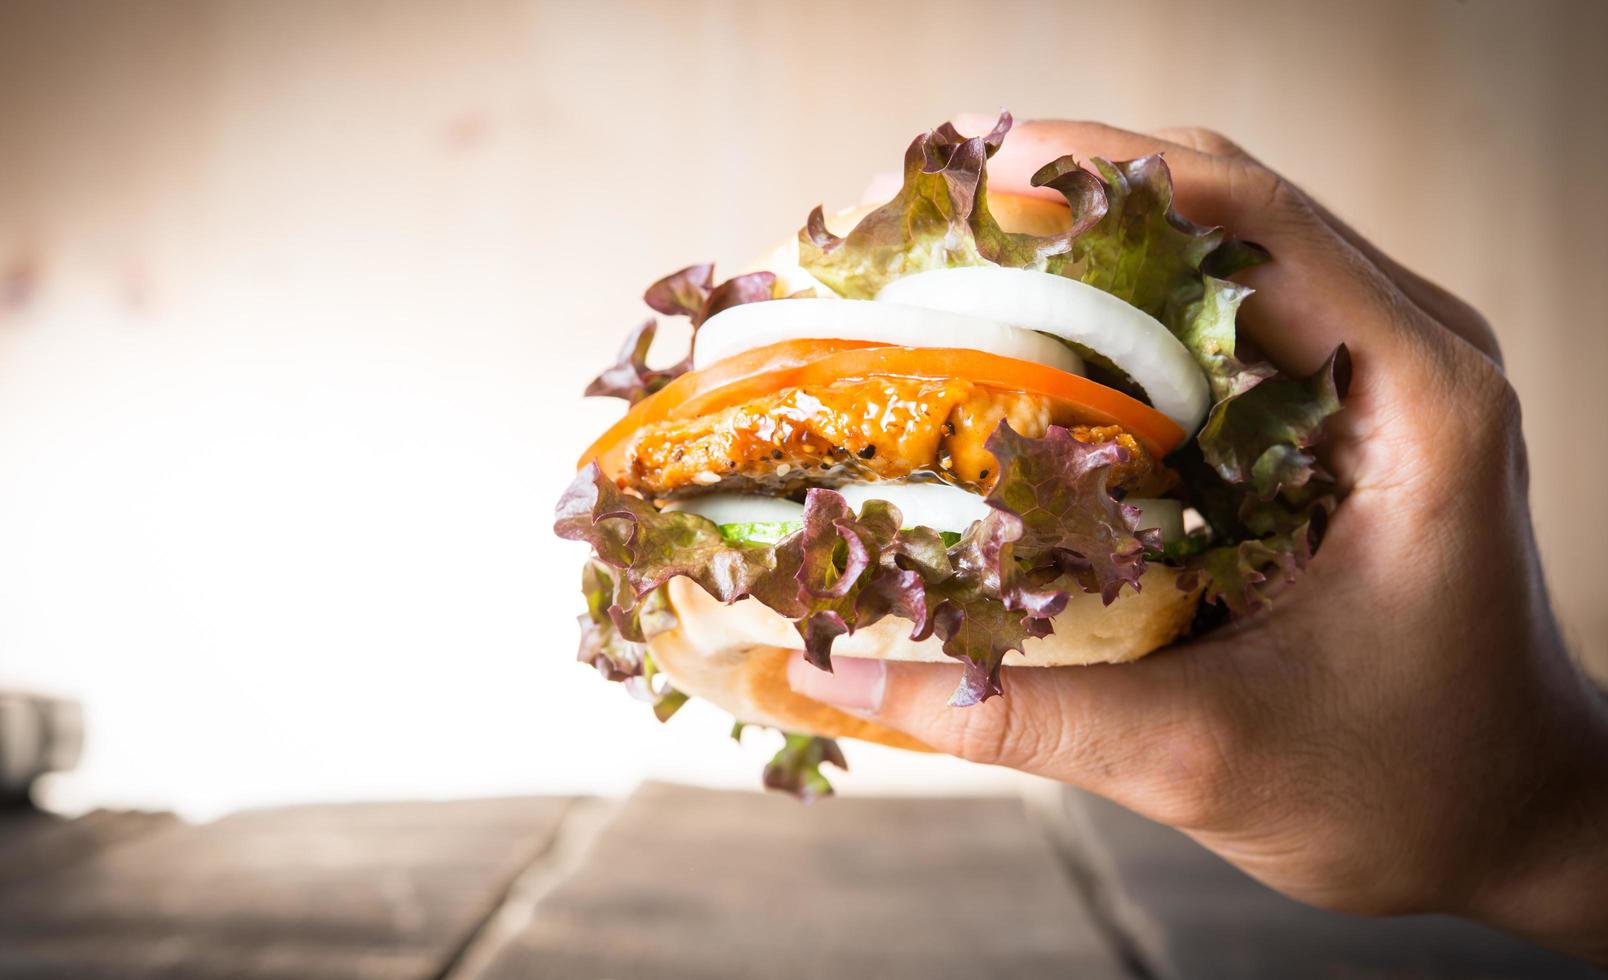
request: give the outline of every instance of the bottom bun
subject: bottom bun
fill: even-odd
[[[861,739],[907,749],[928,750],[927,746],[906,735],[792,692],[786,680],[787,657],[801,642],[792,622],[752,599],[725,606],[687,578],[675,578],[668,585],[669,598],[678,618],[678,627],[653,638],[650,647],[655,662],[677,689],[721,707],[739,720],[800,733]],[[1025,640],[1023,652],[1010,651],[1003,662],[1009,666],[1063,666],[1133,661],[1169,643],[1184,631],[1192,618],[1201,592],[1177,588],[1178,571],[1164,566],[1150,566],[1139,593],[1126,592],[1108,607],[1096,596],[1075,593],[1065,610],[1053,620],[1054,631],[1049,637]],[[909,622],[891,617],[835,640],[833,655],[899,661],[952,662],[935,636],[918,642],[909,639]]]

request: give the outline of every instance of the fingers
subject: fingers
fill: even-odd
[[[1495,336],[1486,319],[1468,304],[1441,287],[1403,266],[1303,192],[1306,202],[1320,220],[1375,265],[1421,310],[1501,366],[1502,356]],[[1250,154],[1225,136],[1212,130],[1193,127],[1175,127],[1155,131],[1155,137],[1204,153],[1220,157],[1243,160],[1261,166]]]
[[[959,664],[896,662],[833,657],[834,673],[819,671],[795,653],[788,670],[788,682],[797,692],[905,732],[944,752],[979,763],[1006,766],[1091,789],[1176,825],[1195,826],[1211,823],[1210,808],[1226,787],[1230,740],[1215,728],[1226,730],[1222,681],[1229,673],[1200,671],[1201,648],[1158,655],[1133,664],[1056,668],[1005,668],[1006,695],[963,709],[946,704],[961,677]]]
[[[1092,122],[1030,121],[1019,124],[988,165],[991,188],[1056,197],[1030,185],[1032,174],[1046,162],[1070,153],[1082,161],[1094,156],[1120,160],[1162,152],[1173,175],[1176,209],[1199,223],[1224,226],[1238,236],[1264,245],[1274,254],[1274,262],[1248,271],[1239,278],[1259,291],[1241,311],[1245,333],[1272,360],[1291,373],[1304,374],[1316,370],[1339,344],[1378,349],[1392,343],[1397,327],[1382,316],[1368,320],[1357,315],[1358,309],[1375,310],[1396,291],[1391,283],[1317,216],[1297,190],[1244,155],[1219,156],[1173,142]],[[1226,141],[1190,131],[1185,135],[1199,145],[1238,150]]]
[[[1316,259],[1336,271],[1366,272],[1365,293],[1393,302],[1397,294],[1500,366],[1503,357],[1490,324],[1466,303],[1395,261],[1301,191],[1262,165],[1229,137],[1196,127],[1171,127],[1146,136],[1094,122],[1032,121],[1019,124],[989,165],[989,179],[996,189],[1052,197],[1030,183],[1036,168],[1066,152],[1085,160],[1091,156],[1119,159],[1163,152],[1174,176],[1175,207],[1200,224],[1222,225],[1238,236],[1261,243],[1273,252],[1276,264],[1245,274],[1245,282],[1263,290],[1282,290],[1288,282],[1306,286],[1320,279],[1300,268],[1287,276],[1276,268]],[[1294,305],[1263,296],[1245,307],[1246,332],[1286,369],[1303,372],[1332,347],[1303,343],[1270,321]],[[982,126],[981,117],[967,117],[969,126]]]
[[[1371,243],[1317,202],[1311,201],[1311,207],[1332,229],[1382,270],[1411,301],[1433,319],[1467,342],[1499,366],[1503,366],[1503,359],[1497,338],[1485,317],[1467,303],[1443,288],[1403,266]]]

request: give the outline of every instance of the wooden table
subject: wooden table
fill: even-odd
[[[189,826],[163,815],[99,813],[71,822],[24,811],[0,812],[0,978],[209,977],[268,978],[698,978],[1245,977],[1586,977],[1586,968],[1474,927],[1442,919],[1371,921],[1307,910],[1266,891],[1175,834],[1094,799],[1067,795],[1053,812],[1030,811],[1019,799],[833,799],[807,808],[784,798],[649,784],[624,801],[549,798],[300,807],[237,814],[206,826]]]

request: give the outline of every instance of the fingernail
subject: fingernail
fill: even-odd
[[[805,661],[802,651],[794,651],[788,660],[787,679],[790,687],[795,693],[858,714],[872,714],[880,708],[884,692],[886,671],[884,663],[879,660],[833,657],[833,672],[823,671]]]

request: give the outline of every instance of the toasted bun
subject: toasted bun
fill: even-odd
[[[686,578],[676,578],[667,585],[679,626],[651,640],[652,657],[676,688],[727,710],[741,721],[768,725],[792,732],[861,739],[908,749],[929,750],[912,737],[794,693],[786,681],[788,652],[800,648],[800,638],[790,621],[752,599],[725,606]],[[1188,626],[1199,599],[1199,590],[1179,590],[1176,570],[1153,565],[1143,578],[1140,593],[1126,591],[1108,607],[1096,596],[1078,594],[1054,621],[1052,635],[1024,642],[1025,651],[1006,654],[1005,664],[1020,666],[1061,666],[1132,661],[1172,641]],[[835,640],[834,655],[898,661],[955,662],[942,651],[939,639],[911,640],[908,621],[890,618]],[[988,208],[1006,231],[1051,234],[1070,227],[1069,210],[1062,205],[1024,196],[992,192]],[[797,237],[781,242],[755,269],[767,269],[778,274],[778,292],[784,294],[819,285],[798,264]],[[832,215],[826,223],[835,234],[844,235],[875,206],[864,206]]]
[[[679,690],[715,703],[741,720],[825,736],[858,738],[904,748],[924,748],[909,737],[796,694],[787,685],[785,670],[788,651],[801,648],[798,634],[789,620],[752,599],[725,606],[686,578],[671,580],[668,594],[678,618],[677,628],[652,639],[651,648],[655,661]],[[1025,640],[1024,651],[1007,653],[1006,666],[1065,666],[1133,661],[1171,642],[1188,626],[1198,602],[1199,590],[1179,590],[1177,570],[1153,565],[1141,580],[1142,592],[1125,592],[1108,607],[1095,595],[1075,594],[1065,610],[1053,620],[1054,631],[1049,637]],[[833,655],[897,661],[955,662],[944,653],[937,637],[911,641],[908,621],[887,618],[851,634],[836,638]]]

